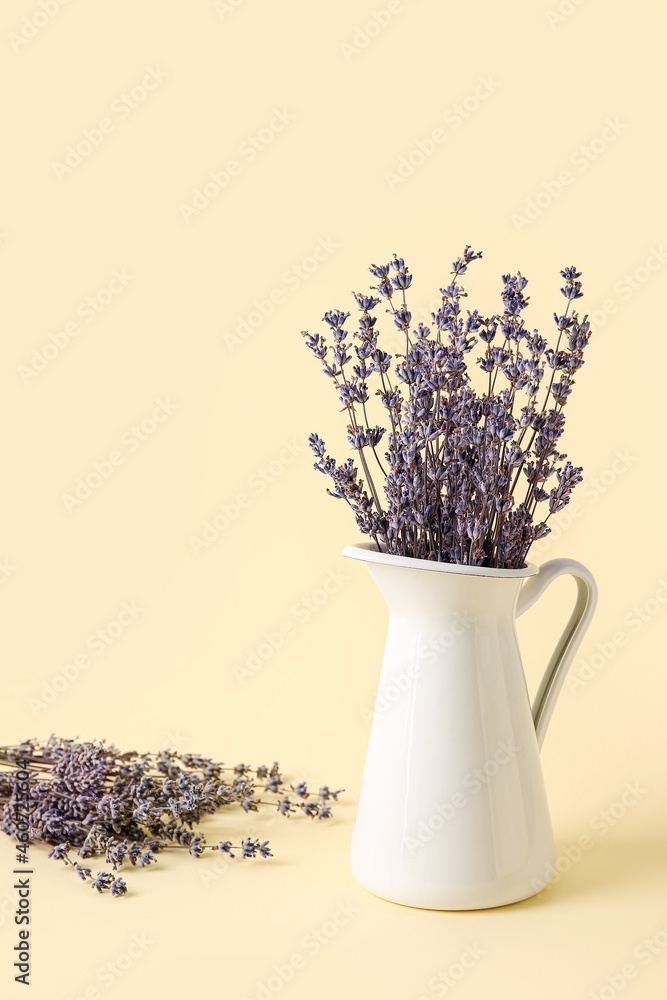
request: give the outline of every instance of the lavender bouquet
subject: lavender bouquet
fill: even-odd
[[[554,313],[557,337],[554,349],[536,330],[528,330],[521,315],[530,300],[523,294],[528,280],[520,274],[502,276],[503,312],[484,319],[476,309],[463,316],[461,306],[466,294],[459,281],[472,261],[483,255],[468,248],[453,264],[451,282],[440,290],[442,301],[429,327],[420,321],[415,327],[405,297],[413,279],[402,257],[369,269],[378,282],[369,293],[352,293],[359,311],[358,327],[351,336],[345,325],[351,313],[333,309],[323,316],[333,342],[329,345],[321,334],[302,331],[307,343],[333,383],[348,418],[347,439],[359,458],[338,464],[316,433],[308,441],[317,458],[314,468],[332,479],[329,495],[347,501],[361,530],[387,553],[465,565],[507,568],[523,568],[531,543],[549,533],[548,519],[567,505],[573,487],[582,480],[582,467],[574,466],[559,449],[565,421],[564,410],[591,334],[589,322],[571,307],[582,295],[579,271],[570,266],[561,271],[566,308],[562,314]],[[404,346],[392,367],[392,356],[380,348],[375,309],[383,299]],[[371,377],[376,377],[376,396],[387,415],[382,426],[369,419]],[[480,341],[481,353],[476,359],[484,387],[474,389],[466,357]],[[377,451],[384,440],[384,455]]]
[[[0,804],[3,831],[18,840],[24,814],[29,842],[43,842],[53,847],[48,856],[69,866],[94,889],[119,897],[128,891],[124,878],[102,870],[95,875],[84,859],[100,858],[116,872],[125,862],[143,868],[155,863],[157,854],[166,849],[180,849],[199,859],[206,850],[219,851],[233,859],[236,851],[243,859],[272,856],[268,842],[245,837],[238,846],[227,840],[208,846],[204,834],[194,827],[206,816],[228,806],[239,805],[246,813],[257,811],[261,805],[273,806],[283,817],[299,810],[310,818],[327,819],[332,815],[330,804],[343,789],[332,791],[325,785],[312,797],[304,781],[286,787],[277,764],[254,768],[242,763],[232,767],[199,755],[163,751],[153,755],[122,752],[109,743],[78,742],[53,736],[44,744],[31,739],[18,746],[0,747]]]

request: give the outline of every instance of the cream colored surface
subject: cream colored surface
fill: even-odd
[[[211,832],[266,833],[277,857],[235,866],[207,883],[216,861],[170,860],[127,878],[132,894],[122,901],[98,897],[35,848],[33,1000],[193,993],[234,998],[336,996],[409,1000],[425,997],[664,998],[667,979],[664,626],[667,584],[663,522],[664,404],[662,339],[667,230],[664,202],[664,5],[586,2],[442,4],[431,0],[328,4],[250,0],[188,3],[6,0],[2,7],[3,197],[0,209],[3,347],[0,387],[4,423],[0,603],[3,633],[2,742],[54,732],[149,750],[169,743],[229,760],[280,761],[289,774],[348,788],[331,825],[238,814],[211,823]],[[386,611],[364,567],[345,563],[339,551],[358,537],[348,511],[326,497],[303,443],[315,428],[340,455],[345,441],[336,402],[299,335],[368,282],[367,264],[403,254],[415,275],[412,309],[426,311],[466,242],[486,253],[470,272],[470,301],[487,313],[498,307],[501,272],[520,270],[530,278],[531,321],[547,333],[560,302],[558,269],[574,262],[582,271],[596,332],[568,411],[567,449],[588,475],[566,517],[533,558],[571,556],[591,567],[600,585],[600,607],[558,706],[541,756],[564,875],[535,899],[501,910],[473,913],[422,912],[385,903],[360,890],[349,873],[347,855],[386,627]],[[534,690],[575,594],[573,584],[560,580],[519,626],[529,685]],[[0,843],[1,995],[12,996],[11,847]],[[149,941],[117,978],[104,968],[128,953],[133,933]],[[71,497],[97,464],[108,474],[87,498]],[[247,659],[281,628],[260,669],[244,674]],[[285,985],[271,978],[295,956],[297,967]]]

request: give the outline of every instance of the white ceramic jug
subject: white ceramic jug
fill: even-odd
[[[518,570],[485,569],[400,557],[379,552],[372,544],[346,546],[343,555],[365,561],[388,606],[390,615],[385,651],[351,847],[351,866],[356,879],[372,893],[394,902],[425,908],[455,910],[489,908],[525,899],[545,887],[554,872],[556,852],[538,752],[565,676],[594,612],[598,592],[592,574],[579,563],[563,558]],[[563,574],[574,575],[578,586],[576,606],[550,662],[531,709],[516,636],[515,619],[532,605],[555,578]]]

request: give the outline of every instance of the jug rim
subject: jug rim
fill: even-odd
[[[463,565],[431,561],[412,557],[399,556],[378,550],[374,542],[366,542],[347,545],[342,551],[343,556],[363,561],[433,572],[442,572],[459,575],[505,579],[521,579],[537,575],[539,571],[538,567],[532,563],[528,563],[522,569],[509,569]]]

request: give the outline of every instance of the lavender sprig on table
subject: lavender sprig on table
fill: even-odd
[[[301,332],[333,384],[348,418],[347,439],[359,458],[338,464],[316,433],[308,441],[317,458],[314,468],[332,479],[330,495],[348,502],[360,530],[374,540],[378,548],[393,554],[466,565],[511,568],[523,568],[531,543],[549,533],[548,519],[566,506],[582,472],[560,449],[565,407],[591,335],[586,315],[581,321],[571,305],[582,296],[580,272],[570,266],[561,271],[566,308],[554,316],[558,339],[553,350],[537,330],[528,330],[521,315],[530,300],[523,294],[528,280],[519,273],[502,275],[503,312],[484,318],[476,309],[462,314],[462,301],[467,295],[459,281],[471,263],[483,255],[468,248],[452,265],[452,279],[441,291],[442,301],[429,327],[421,322],[414,326],[405,296],[413,278],[402,257],[369,269],[378,282],[368,293],[353,293],[359,316],[352,336],[345,325],[351,313],[335,309],[324,314],[331,342],[319,333]],[[392,365],[392,356],[381,348],[375,310],[383,299],[404,346]],[[481,342],[481,355],[476,360],[484,386],[478,391],[473,387],[466,357]],[[383,425],[371,419],[370,378],[377,380],[376,396],[386,414]],[[384,455],[377,449],[384,440]]]
[[[323,785],[313,797],[304,782],[285,786],[277,762],[253,768],[243,763],[230,767],[206,757],[167,750],[156,753],[121,752],[112,744],[73,741],[52,736],[45,744],[32,739],[16,746],[0,747],[0,802],[3,832],[16,836],[16,793],[15,762],[22,761],[29,774],[30,795],[28,821],[30,841],[52,845],[49,857],[71,866],[77,875],[100,893],[109,891],[112,896],[123,896],[128,889],[124,880],[104,871],[96,873],[80,862],[90,858],[103,858],[115,873],[125,862],[143,868],[155,863],[157,854],[166,849],[183,849],[196,859],[209,850],[244,859],[272,857],[268,842],[247,837],[237,846],[226,840],[210,846],[195,827],[204,817],[226,806],[238,805],[247,813],[272,805],[283,817],[299,810],[311,818],[324,819],[331,817],[330,801],[336,801],[342,789],[334,791]]]

